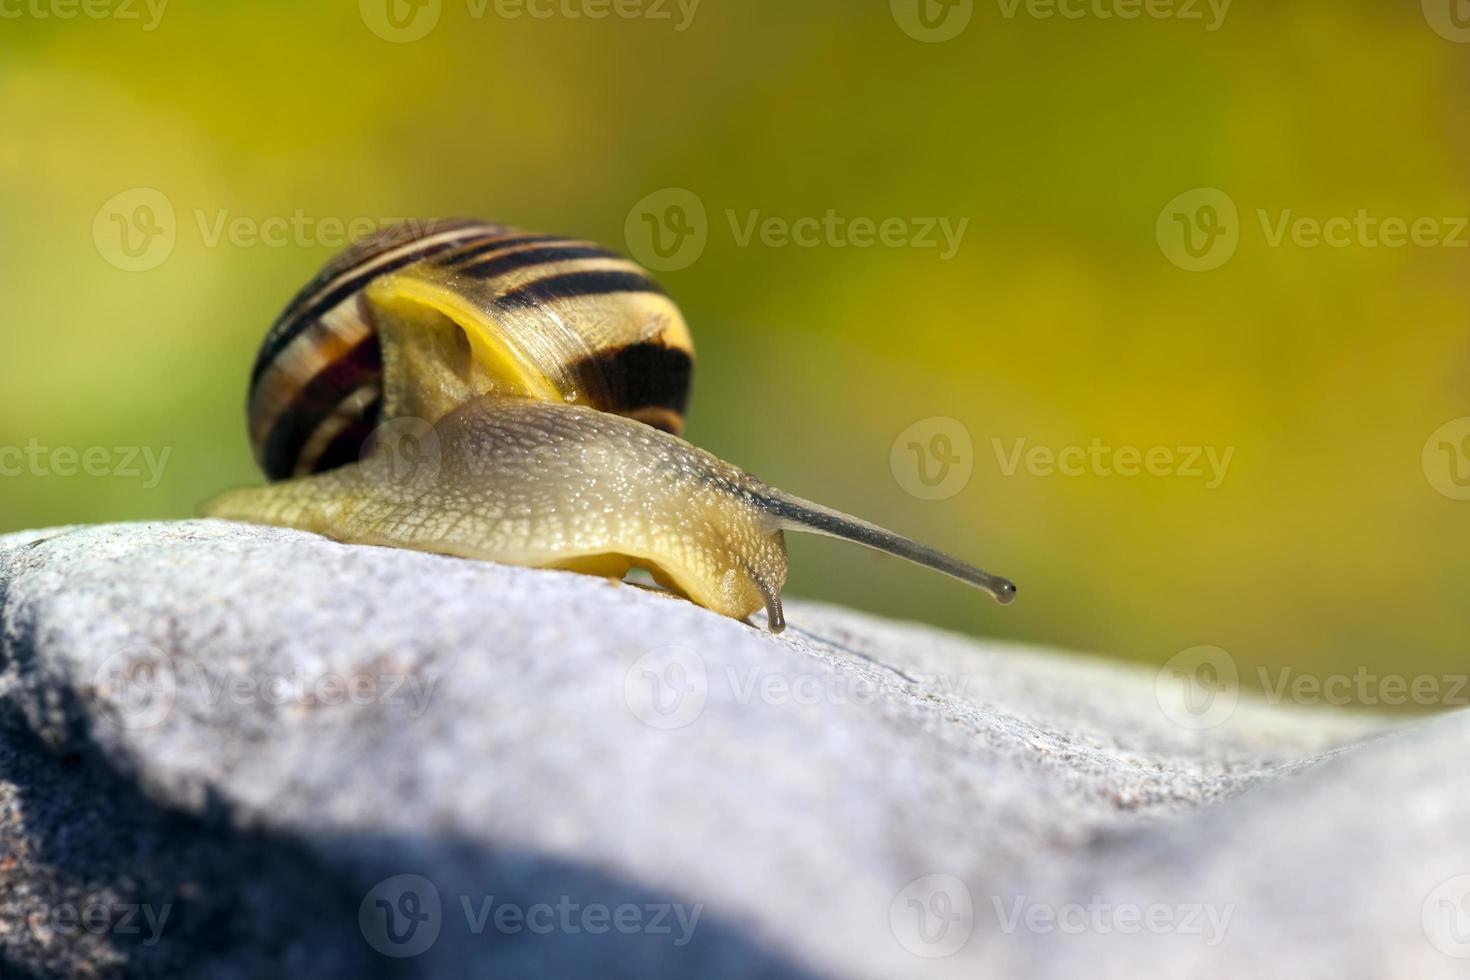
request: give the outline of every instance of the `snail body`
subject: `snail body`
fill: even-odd
[[[596,245],[474,221],[388,228],[333,259],[291,302],[266,337],[252,375],[248,423],[255,455],[270,484],[226,493],[205,508],[211,516],[303,529],[348,542],[394,546],[534,567],[559,568],[620,578],[632,567],[646,568],[660,584],[714,611],[741,619],[764,607],[773,632],[784,626],[780,595],[788,571],[783,532],[801,530],[849,539],[943,571],[1009,602],[1016,592],[1012,583],[865,522],[787,494],[681,439],[694,362],[691,336],[677,307],[642,268]]]

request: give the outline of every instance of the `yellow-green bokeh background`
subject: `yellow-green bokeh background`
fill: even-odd
[[[943,44],[921,44],[901,31],[885,0],[703,0],[685,32],[669,21],[471,18],[464,0],[445,0],[438,28],[417,43],[390,44],[367,29],[356,1],[170,2],[155,31],[121,19],[0,18],[0,445],[171,447],[165,480],[150,491],[137,478],[0,478],[0,528],[186,516],[217,489],[255,480],[241,419],[246,375],[260,337],[279,307],[333,249],[308,241],[284,247],[208,245],[201,220],[477,215],[624,245],[624,223],[634,203],[665,186],[693,189],[710,211],[709,245],[695,265],[660,276],[692,322],[700,355],[689,438],[783,487],[920,537],[1017,579],[1022,601],[1003,610],[951,581],[832,541],[793,538],[791,593],[957,628],[1154,662],[1201,643],[1230,650],[1250,685],[1260,666],[1305,672],[1455,673],[1467,670],[1470,505],[1436,493],[1420,460],[1426,438],[1445,421],[1470,414],[1470,248],[1269,247],[1255,215],[1470,215],[1470,49],[1431,30],[1418,4],[1331,0],[1233,4],[1218,30],[1178,19],[1039,19],[981,0],[965,33]],[[738,246],[725,212],[796,217],[968,217],[961,252],[948,263],[927,249]],[[1235,447],[1223,486],[1181,477],[1003,476],[991,439],[1061,448],[1071,445]],[[1201,185],[1225,189],[1241,210],[1239,251],[1217,271],[1183,272],[1162,255],[1154,222],[1171,197]],[[930,415],[959,418],[975,439],[974,478],[959,496],[931,503],[908,495],[890,470],[890,448],[901,430]],[[138,186],[159,189],[177,210],[177,245],[166,263],[146,273],[115,269],[93,241],[94,216],[113,194]]]

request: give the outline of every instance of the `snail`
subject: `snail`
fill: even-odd
[[[789,568],[783,532],[806,531],[854,541],[946,573],[1009,603],[1017,592],[1010,582],[877,526],[783,492],[681,439],[693,368],[692,337],[678,308],[642,267],[593,243],[475,221],[388,226],[346,249],[297,294],[267,333],[251,375],[248,411],[250,442],[268,484],[224,493],[204,508],[209,516],[313,531],[344,542],[392,546],[526,566],[563,569],[620,578],[635,566],[648,570],[658,584],[720,614],[742,620],[764,607],[771,632],[785,628],[780,595]]]

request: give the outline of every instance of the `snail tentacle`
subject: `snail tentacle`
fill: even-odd
[[[986,591],[1000,604],[1007,604],[1015,600],[1017,589],[1009,579],[991,574],[940,551],[858,518],[772,488],[771,492],[761,500],[761,506],[780,521],[784,529],[809,532],[858,543],[938,571]]]

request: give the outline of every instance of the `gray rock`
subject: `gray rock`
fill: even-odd
[[[1283,709],[1225,691],[1188,703],[1169,674],[959,636],[796,601],[779,638],[638,586],[385,549],[343,546],[309,535],[211,521],[55,530],[0,537],[0,972],[7,976],[619,976],[1452,977],[1470,965],[1470,873],[1464,713],[1407,726],[1370,716]]]

